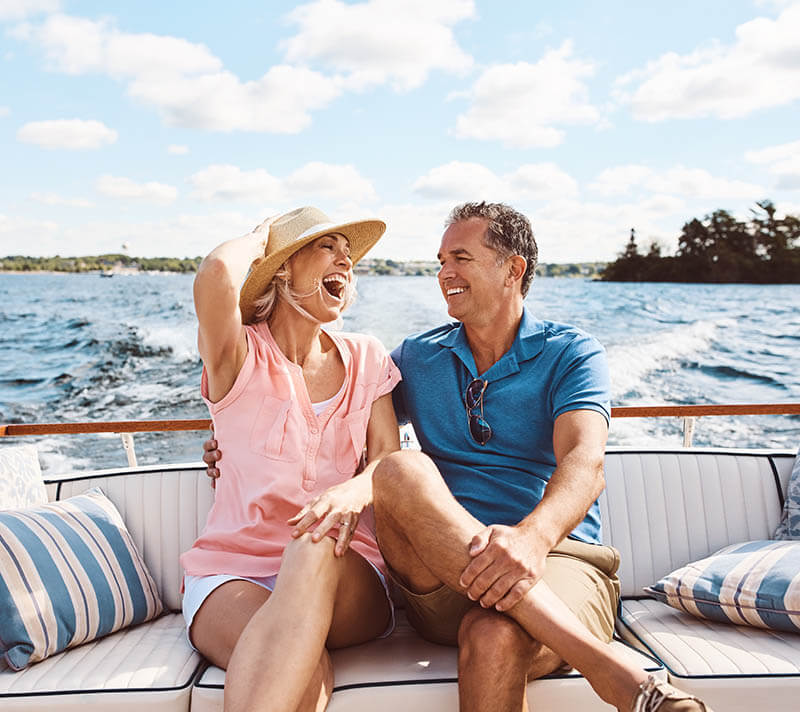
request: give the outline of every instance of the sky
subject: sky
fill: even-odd
[[[668,253],[674,249],[683,223],[723,207],[744,219],[759,200],[772,199],[780,214],[800,212],[800,0],[544,1],[476,0],[316,0],[306,3],[237,1],[222,3],[152,0],[120,3],[60,0],[0,0],[0,255],[91,255],[126,250],[133,256],[198,256],[226,239],[248,232],[266,217],[310,203],[339,221],[374,215],[387,221],[387,232],[370,256],[397,259],[435,259],[445,218],[454,205],[471,199],[507,202],[531,218],[542,262],[609,260],[622,250],[633,227],[644,250],[654,240]]]

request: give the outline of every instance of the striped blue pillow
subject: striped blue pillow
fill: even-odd
[[[146,568],[116,508],[97,487],[70,499],[21,510],[0,511],[0,653],[10,668],[17,670],[66,649],[111,633],[124,627],[148,620],[160,614],[163,608],[155,583]]]
[[[800,632],[800,541],[787,541],[759,540],[728,546],[706,558],[689,564],[664,577],[653,586],[643,589],[660,601],[701,618],[791,632]]]
[[[800,540],[800,450],[798,450],[788,484],[782,517],[776,530],[771,538],[781,540]]]

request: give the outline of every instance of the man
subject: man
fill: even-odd
[[[701,701],[648,678],[645,672],[618,657],[607,643],[612,636],[618,592],[616,551],[599,543],[600,516],[597,499],[604,485],[603,462],[610,410],[609,383],[604,351],[596,340],[572,327],[537,320],[522,304],[534,275],[538,251],[528,219],[504,204],[470,203],[454,208],[441,242],[439,282],[450,315],[458,321],[406,339],[392,354],[404,377],[393,394],[398,417],[413,424],[423,452],[401,451],[383,459],[372,477],[376,525],[380,549],[407,602],[407,617],[422,636],[439,643],[458,645],[460,709],[498,712],[527,710],[526,681],[552,672],[567,664],[579,669],[602,698],[624,712],[701,712],[708,709]],[[213,466],[215,453],[204,458]]]

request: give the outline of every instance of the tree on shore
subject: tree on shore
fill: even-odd
[[[779,219],[775,217],[775,206],[770,200],[757,202],[749,221],[741,221],[725,210],[717,210],[700,220],[695,218],[684,224],[678,242],[678,248],[674,256],[662,256],[660,247],[652,242],[648,254],[639,254],[634,229],[625,250],[601,273],[604,281],[649,281],[729,283],[742,282],[765,283],[800,283],[800,217],[789,215]]]

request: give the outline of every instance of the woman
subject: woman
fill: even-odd
[[[320,325],[337,320],[353,297],[353,266],[386,230],[383,221],[371,220],[334,225],[319,209],[302,208],[260,225],[252,234],[220,244],[201,263],[193,289],[199,325],[198,346],[203,361],[202,392],[211,413],[220,449],[226,451],[225,476],[217,482],[215,502],[203,533],[181,560],[185,573],[184,613],[191,643],[214,664],[226,669],[225,710],[322,710],[332,692],[333,676],[328,649],[357,644],[392,631],[393,613],[385,582],[385,568],[364,512],[372,500],[371,474],[380,458],[400,447],[390,392],[401,376],[379,342],[371,337],[328,333]],[[363,472],[354,477],[365,445],[368,459]]]

